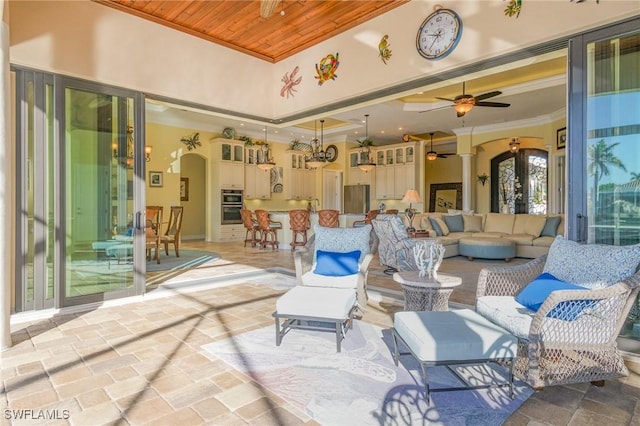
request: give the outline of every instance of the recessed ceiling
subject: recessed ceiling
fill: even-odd
[[[220,0],[193,1],[188,0],[94,0],[96,2],[207,40],[264,60],[275,63],[387,12],[407,2],[409,0],[339,1],[299,0],[295,1],[263,0],[244,0],[240,1]],[[272,9],[269,17],[261,17],[261,5]]]

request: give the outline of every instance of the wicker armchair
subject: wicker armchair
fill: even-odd
[[[529,283],[542,273],[558,267],[558,262],[550,262],[546,255],[525,264],[509,267],[496,267],[486,268],[481,271],[478,279],[476,308],[479,313],[495,323],[504,327],[519,339],[518,354],[513,373],[536,389],[551,385],[588,382],[602,386],[604,380],[628,375],[628,371],[616,346],[616,339],[637,296],[640,288],[640,272],[633,273],[633,266],[626,268],[632,272],[628,278],[596,288],[584,290],[564,290],[551,292],[536,312],[530,310],[515,302],[515,296]],[[576,262],[574,267],[587,270],[579,273],[585,276],[608,270],[607,260],[600,256],[591,269],[587,267],[588,258]],[[581,312],[578,317],[568,318],[567,312],[576,312],[576,304],[589,307]],[[575,259],[569,257],[564,262],[564,268],[570,268]],[[548,256],[554,256],[553,244]],[[635,252],[630,256],[640,260]],[[584,282],[578,285],[587,286]]]
[[[362,317],[368,301],[367,286],[368,269],[373,256],[370,251],[372,233],[370,224],[357,228],[330,228],[314,225],[314,234],[308,241],[306,246],[302,250],[293,252],[297,285],[345,288],[356,288],[357,309],[354,313],[356,317]],[[339,277],[320,276],[313,273],[313,269],[315,257],[317,250],[337,252],[346,252],[354,250],[361,250],[362,254],[359,263],[359,272],[353,276]]]

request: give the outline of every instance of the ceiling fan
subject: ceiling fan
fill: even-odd
[[[511,105],[507,103],[495,102],[488,102],[483,100],[485,100],[499,95],[503,93],[499,91],[492,91],[476,96],[465,93],[465,82],[463,82],[463,93],[457,96],[453,99],[438,97],[435,98],[438,99],[453,102],[453,106],[457,113],[457,117],[462,117],[468,112],[472,110],[474,106],[497,107],[505,108]],[[434,109],[420,112],[425,112],[437,110],[441,108],[436,108]],[[449,108],[447,106],[442,108]]]
[[[431,160],[432,161],[437,159],[438,158],[446,158],[450,155],[455,155],[452,153],[443,153],[439,154],[433,150],[433,138],[434,132],[430,132],[432,133],[429,133],[430,137],[430,149],[426,154],[426,156],[427,160]]]

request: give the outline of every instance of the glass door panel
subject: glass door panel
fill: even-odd
[[[64,89],[65,130],[64,141],[66,233],[65,248],[65,273],[64,296],[65,302],[75,298],[133,289],[134,257],[133,155],[134,151],[133,130],[133,98],[115,96],[70,88]]]

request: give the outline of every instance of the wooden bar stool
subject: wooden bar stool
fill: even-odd
[[[309,229],[309,214],[308,210],[289,210],[290,224],[290,228],[292,232],[292,240],[290,244],[292,252],[299,246],[301,247],[306,245],[307,241],[307,229]],[[298,241],[298,236],[302,237],[302,241]]]
[[[257,210],[255,211],[259,229],[261,233],[261,239],[260,244],[263,249],[268,245],[271,245],[273,250],[279,247],[279,243],[277,237],[276,229],[282,229],[282,223],[275,221],[271,221],[269,217],[269,212],[266,210]]]
[[[257,221],[253,218],[250,210],[246,209],[241,209],[240,211],[243,224],[246,231],[245,236],[244,245],[246,248],[246,243],[249,242],[251,243],[251,247],[255,247],[262,237],[257,238],[256,234],[260,234],[260,230]]]
[[[332,210],[326,209],[324,210],[318,210],[318,225],[326,227],[335,228],[339,227],[339,210]]]

